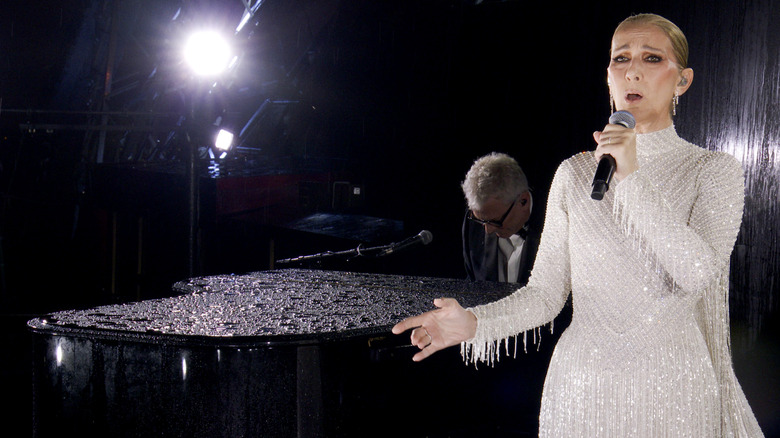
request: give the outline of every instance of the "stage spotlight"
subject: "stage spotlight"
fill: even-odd
[[[202,31],[191,35],[184,48],[184,58],[187,63],[195,74],[201,76],[214,76],[223,72],[228,66],[231,60],[231,52],[230,47],[226,40],[216,32],[210,31]]]
[[[220,129],[216,137],[215,144],[216,149],[227,152],[232,146],[234,137],[234,134],[224,129]]]

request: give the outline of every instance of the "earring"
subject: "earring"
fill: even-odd
[[[676,116],[676,108],[679,103],[679,92],[675,90],[675,94],[672,101],[672,112],[673,116]]]

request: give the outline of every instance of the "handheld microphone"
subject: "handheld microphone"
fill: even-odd
[[[601,200],[608,189],[613,175],[615,171],[616,165],[615,159],[610,154],[605,154],[600,159],[594,177],[592,184],[592,189],[591,198],[595,200]],[[618,124],[632,130],[636,124],[635,119],[631,113],[627,111],[620,110],[612,114],[609,119],[609,124]]]
[[[404,249],[417,244],[427,245],[431,242],[433,237],[431,232],[427,230],[422,230],[419,234],[404,240],[398,243],[391,245],[380,254],[380,256],[388,255],[393,253]]]

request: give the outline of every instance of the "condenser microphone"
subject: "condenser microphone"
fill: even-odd
[[[404,240],[398,243],[392,244],[380,254],[381,256],[388,255],[418,244],[426,245],[430,243],[433,237],[431,232],[427,230],[422,230],[419,234]]]
[[[615,159],[609,154],[601,155],[594,177],[592,184],[592,189],[591,198],[595,200],[599,200],[603,199],[604,194],[609,190],[609,186],[616,167]],[[636,124],[635,118],[630,112],[621,110],[613,113],[609,119],[609,124],[618,124],[632,130]]]

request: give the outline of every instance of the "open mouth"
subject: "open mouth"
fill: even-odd
[[[626,96],[626,101],[631,102],[635,102],[641,100],[643,96],[641,94],[637,93],[627,93]]]

